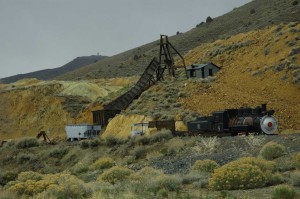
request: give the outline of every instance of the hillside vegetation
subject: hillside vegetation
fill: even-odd
[[[254,0],[243,6],[234,9],[230,12],[219,17],[213,18],[213,21],[209,23],[199,23],[196,27],[184,33],[172,36],[169,39],[179,52],[184,54],[201,44],[211,42],[220,39],[225,38],[229,36],[260,29],[271,25],[296,21],[300,19],[300,3],[295,4],[293,0]],[[86,79],[105,78],[111,78],[119,76],[125,76],[140,75],[144,70],[152,58],[158,56],[159,50],[158,48],[159,40],[146,44],[100,61],[94,64],[91,64],[74,71],[67,73],[56,78],[62,80]],[[199,12],[205,8],[199,6]],[[195,17],[197,17],[197,13],[195,13]],[[157,39],[159,39],[159,35],[157,35]]]

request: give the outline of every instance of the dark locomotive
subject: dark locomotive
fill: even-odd
[[[243,107],[239,109],[228,109],[221,111],[212,112],[212,116],[199,117],[194,121],[188,122],[188,130],[190,133],[197,134],[205,133],[212,134],[214,133],[218,135],[225,134],[238,135],[239,133],[243,133],[247,134],[251,132],[258,133],[264,133],[270,135],[274,134],[277,129],[278,125],[277,119],[273,115],[275,110],[267,110],[266,103],[253,109],[251,108]]]

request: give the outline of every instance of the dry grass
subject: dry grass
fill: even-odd
[[[200,139],[193,148],[196,152],[201,153],[211,153],[215,150],[216,146],[218,146],[220,144],[218,138],[216,137],[201,137]]]

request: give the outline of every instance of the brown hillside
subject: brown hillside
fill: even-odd
[[[270,27],[263,30],[255,31],[234,36],[225,40],[219,40],[213,43],[203,44],[189,52],[185,57],[188,64],[208,61],[212,62],[222,67],[221,71],[217,75],[217,81],[210,85],[205,85],[193,82],[188,83],[186,90],[189,94],[187,98],[180,100],[188,110],[195,110],[199,113],[207,115],[216,110],[231,108],[237,108],[243,105],[253,107],[262,103],[267,103],[269,107],[275,110],[276,117],[278,117],[281,128],[289,128],[300,129],[300,91],[299,87],[300,79],[300,43],[299,39],[300,35],[300,24],[296,23],[289,24]]]

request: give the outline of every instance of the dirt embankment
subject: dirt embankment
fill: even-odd
[[[0,123],[1,127],[0,132],[0,139],[12,139],[20,137],[35,136],[40,130],[44,130],[50,132],[49,137],[59,137],[64,138],[65,136],[64,125],[72,123],[92,123],[91,112],[92,109],[99,108],[99,105],[93,105],[93,102],[100,97],[106,97],[111,93],[116,92],[136,80],[136,76],[129,78],[117,78],[105,80],[76,81],[41,81],[33,79],[22,80],[12,84],[1,84],[0,87]]]

